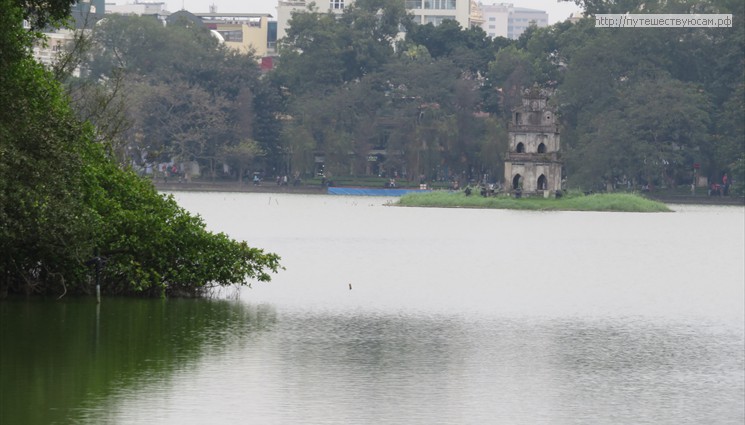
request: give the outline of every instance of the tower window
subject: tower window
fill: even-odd
[[[516,189],[520,189],[520,188],[522,177],[520,174],[516,174],[513,178],[512,183],[512,188],[516,190]]]
[[[546,190],[547,188],[547,178],[544,176],[546,175],[541,174],[538,179],[537,182],[537,190]]]

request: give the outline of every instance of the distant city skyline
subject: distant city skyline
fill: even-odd
[[[211,4],[216,5],[218,12],[229,13],[266,13],[272,15],[276,20],[277,16],[276,6],[279,0],[253,0],[249,1],[235,0],[165,0],[168,11],[174,12],[183,9],[197,13],[207,13]],[[549,14],[549,24],[564,21],[573,13],[579,12],[580,8],[573,1],[541,0],[522,0],[510,1],[490,0],[486,1],[482,0],[482,4],[505,3],[511,3],[516,7],[544,10]],[[117,0],[117,4],[124,4],[125,0]]]

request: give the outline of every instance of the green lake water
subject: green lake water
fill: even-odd
[[[47,424],[85,422],[89,410],[106,409],[109,396],[115,392],[135,391],[149,381],[167,381],[174,372],[187,370],[200,360],[223,350],[238,340],[268,327],[275,319],[271,309],[252,308],[243,303],[220,300],[170,300],[106,299],[99,305],[92,299],[68,299],[63,301],[13,300],[0,303],[1,342],[0,405],[0,424]]]
[[[177,300],[103,299],[100,306],[91,298],[52,300],[4,300],[0,304],[0,425],[93,424],[131,425],[146,424],[393,424],[662,425],[741,424],[745,423],[745,209],[740,207],[673,206],[673,214],[546,212],[389,207],[382,198],[257,194],[175,193],[178,203],[202,216],[210,228],[281,255],[285,269],[269,283],[253,283],[251,288],[220,290],[213,299]]]

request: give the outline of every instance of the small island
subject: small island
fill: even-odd
[[[533,210],[644,212],[667,212],[672,211],[663,203],[654,201],[632,193],[618,193],[586,194],[582,192],[565,192],[562,186],[563,165],[559,127],[556,121],[557,112],[555,106],[549,103],[550,90],[542,89],[536,85],[524,91],[521,105],[513,108],[508,128],[508,150],[504,158],[504,185],[498,184],[499,192],[495,192],[495,185],[483,182],[475,189],[469,185],[462,191],[437,191],[426,193],[412,193],[402,196],[396,205],[408,206],[483,208]]]
[[[393,205],[413,207],[470,208],[512,209],[523,210],[550,211],[593,211],[616,212],[671,212],[672,210],[664,203],[648,199],[640,195],[629,193],[606,193],[585,195],[581,193],[569,193],[563,196],[554,198],[534,197],[526,197],[518,198],[507,195],[490,196],[486,197],[475,194],[467,195],[465,191],[435,191],[424,193],[412,193],[404,195]]]

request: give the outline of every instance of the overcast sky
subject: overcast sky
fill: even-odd
[[[216,4],[218,12],[231,13],[268,13],[277,18],[277,0],[165,0],[167,4],[167,9],[172,12],[184,9],[192,12],[203,13],[209,12],[209,5]],[[579,9],[572,1],[566,2],[559,2],[555,0],[482,0],[482,4],[505,3],[511,3],[516,7],[521,7],[548,11],[550,24],[564,20]],[[117,0],[117,4],[126,4],[128,0]]]

